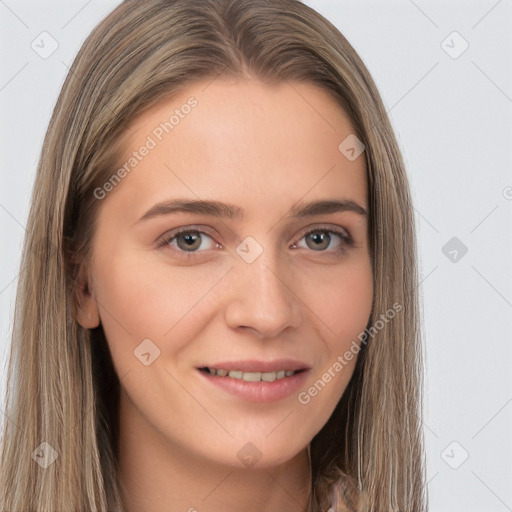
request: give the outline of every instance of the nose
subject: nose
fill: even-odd
[[[251,264],[244,261],[238,261],[230,276],[229,290],[225,310],[225,321],[229,327],[236,330],[242,328],[251,330],[261,337],[273,338],[279,336],[281,332],[290,327],[297,328],[301,321],[301,302],[294,291],[291,272],[282,265],[278,266],[275,258],[265,257],[265,252]]]

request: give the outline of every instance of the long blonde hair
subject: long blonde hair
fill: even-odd
[[[368,229],[374,284],[374,303],[352,379],[331,417],[311,443],[312,488],[308,512],[324,512],[331,504],[331,497],[361,512],[426,511],[426,490],[422,429],[422,356],[414,214],[403,161],[380,95],[366,67],[343,35],[326,19],[298,0],[126,0],[97,25],[83,44],[64,83],[46,133],[37,172],[21,262],[8,371],[0,471],[0,512],[123,511],[117,472],[117,408],[120,387],[102,328],[87,330],[78,325],[72,314],[77,301],[74,285],[81,257],[88,258],[99,202],[92,191],[106,182],[120,163],[122,134],[128,122],[152,105],[198,80],[226,76],[250,76],[267,83],[298,81],[312,83],[328,91],[350,118],[356,135],[365,145],[370,218]],[[403,309],[378,330],[374,325],[395,303]],[[37,465],[38,456],[47,463]]]

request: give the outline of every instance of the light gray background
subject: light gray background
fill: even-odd
[[[512,0],[431,2],[426,0],[374,1],[305,1],[336,25],[362,57],[379,88],[403,151],[414,199],[419,240],[426,353],[425,435],[428,460],[429,491],[431,511],[497,512],[512,511],[512,419],[511,344],[512,312],[512,177],[511,168],[512,138]],[[0,234],[0,339],[2,411],[6,363],[22,239],[29,208],[29,198],[45,130],[69,65],[88,33],[119,2],[107,0],[30,1],[0,0],[1,73],[0,78],[1,139]],[[58,43],[57,51],[44,60],[30,46],[46,30]],[[455,245],[442,248],[455,236]],[[467,41],[468,49],[459,55]],[[461,244],[468,248],[462,255]]]

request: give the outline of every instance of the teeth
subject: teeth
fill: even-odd
[[[211,375],[215,375],[223,377],[228,376],[231,378],[242,380],[249,382],[256,382],[261,381],[270,382],[294,375],[297,372],[290,370],[282,370],[275,372],[245,372],[238,370],[233,370],[229,371],[222,369],[206,368]]]
[[[256,382],[262,380],[262,373],[260,372],[234,372],[236,373],[235,378],[241,378],[245,381],[250,382]],[[233,376],[230,371],[229,377],[233,377]]]

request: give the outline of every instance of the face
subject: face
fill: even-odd
[[[372,273],[367,235],[367,187],[364,154],[349,160],[338,147],[354,130],[341,108],[321,89],[309,84],[264,85],[254,80],[218,80],[198,83],[136,117],[126,133],[126,171],[97,191],[99,214],[86,275],[90,292],[76,317],[84,327],[93,328],[101,322],[121,384],[121,424],[137,424],[142,436],[159,438],[169,450],[216,463],[240,467],[256,460],[260,468],[283,463],[302,451],[328,420],[348,383],[356,363],[358,336],[367,326],[373,298]],[[212,206],[211,202],[228,204],[232,208]],[[222,370],[214,375],[200,368]]]

